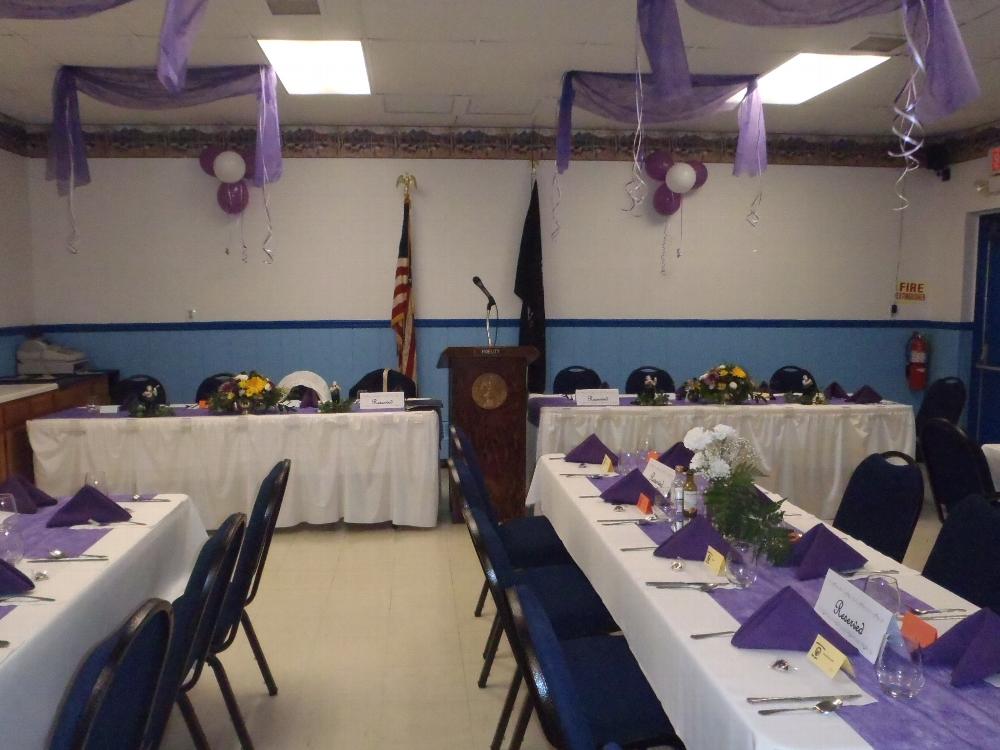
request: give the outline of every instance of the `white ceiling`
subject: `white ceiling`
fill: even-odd
[[[634,66],[634,0],[319,0],[323,15],[272,17],[264,0],[211,0],[192,55],[192,65],[247,64],[266,62],[254,38],[363,39],[370,73],[373,96],[289,96],[281,91],[280,111],[283,124],[554,128],[561,75],[567,68],[627,72]],[[126,66],[155,65],[164,0],[137,0],[115,9],[76,21],[0,21],[0,111],[32,125],[50,122],[50,89],[55,71],[60,64]],[[843,52],[871,34],[901,34],[900,17],[894,13],[824,28],[755,30],[706,17],[678,0],[692,73],[766,72],[798,51]],[[766,108],[767,128],[774,133],[827,134],[889,134],[892,99],[909,72],[909,57],[897,57],[862,76],[800,106]],[[981,99],[956,115],[927,127],[928,132],[943,132],[1000,120],[1000,0],[951,0],[983,90]],[[85,124],[253,124],[256,102],[247,97],[166,112],[123,110],[80,97]],[[677,130],[735,131],[735,115],[724,113],[706,119],[675,124]],[[577,109],[573,126],[580,128],[623,127]]]

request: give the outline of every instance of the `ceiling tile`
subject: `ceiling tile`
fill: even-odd
[[[480,27],[481,0],[439,0],[415,2],[411,0],[365,0],[362,9],[364,33],[367,38],[384,40],[431,41],[477,41]]]
[[[384,111],[388,113],[404,114],[408,113],[419,114],[451,114],[453,109],[453,97],[449,95],[426,95],[386,94],[383,99]]]
[[[506,115],[532,115],[538,102],[538,96],[514,94],[516,95],[498,95],[474,96],[469,99],[465,113],[469,115],[489,115],[493,114]]]

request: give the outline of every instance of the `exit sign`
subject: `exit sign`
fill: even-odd
[[[1000,174],[1000,146],[995,146],[990,151],[991,172],[994,175]]]
[[[899,281],[894,299],[903,302],[915,302],[926,301],[926,282],[904,281]]]

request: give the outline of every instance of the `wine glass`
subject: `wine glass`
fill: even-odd
[[[107,483],[106,472],[99,470],[94,470],[86,472],[85,477],[84,484],[92,487],[106,494],[107,492]]]
[[[755,582],[758,576],[758,550],[752,543],[737,540],[730,543],[730,548],[727,552],[726,557],[725,575],[729,582],[742,588],[747,588]]]
[[[0,525],[4,525],[9,521],[13,522],[18,511],[15,495],[8,493],[0,493]]]
[[[898,585],[896,579],[890,576],[870,576],[864,579],[863,592],[895,615],[900,611],[901,600]]]
[[[885,693],[894,698],[907,700],[916,697],[926,682],[922,665],[922,650],[917,644],[902,635],[897,622],[893,620],[884,638],[875,663],[875,671],[880,686]]]
[[[17,504],[14,494],[2,493],[0,497],[0,512],[3,516],[0,526],[0,558],[13,566],[20,562],[24,556],[24,541],[18,526]]]

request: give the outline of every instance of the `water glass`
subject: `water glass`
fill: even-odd
[[[926,682],[922,666],[922,650],[910,640],[903,637],[899,630],[897,623],[893,620],[884,640],[875,663],[875,671],[880,686],[885,693],[894,698],[907,700],[916,697]]]
[[[107,486],[107,480],[105,471],[95,470],[86,473],[85,476],[84,484],[92,487],[104,493],[108,493]]]
[[[726,555],[725,575],[729,582],[742,588],[749,588],[758,578],[758,549],[749,542],[741,541],[730,542],[730,548]]]
[[[863,592],[895,615],[900,612],[901,599],[897,582],[895,578],[890,576],[871,576],[864,579]]]
[[[9,493],[0,493],[0,525],[6,524],[9,521],[16,519],[17,510],[18,512],[15,496]]]
[[[0,496],[0,542],[0,558],[11,565],[16,565],[24,558],[24,543],[23,538],[18,528],[18,520],[16,500],[13,494],[3,493]]]

